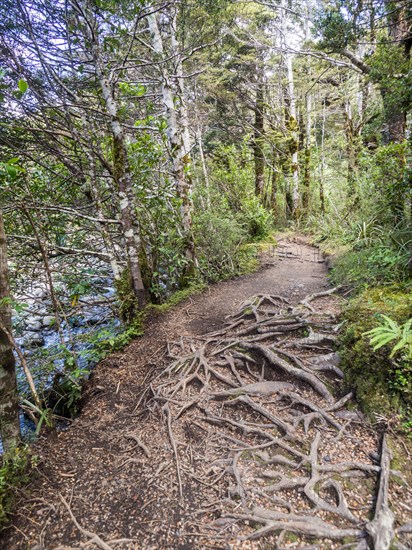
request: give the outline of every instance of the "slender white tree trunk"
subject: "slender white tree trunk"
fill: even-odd
[[[107,111],[110,118],[110,124],[113,140],[113,164],[114,178],[118,187],[118,196],[123,227],[123,232],[132,282],[133,290],[138,302],[139,308],[143,308],[146,303],[146,294],[142,278],[139,260],[140,236],[134,205],[134,197],[131,173],[126,142],[126,137],[120,122],[119,111],[110,81],[107,75],[103,59],[101,55],[97,31],[97,25],[93,17],[89,0],[86,0],[84,12],[85,22],[85,36],[88,40],[98,80]]]
[[[190,195],[191,182],[190,169],[190,139],[186,104],[182,63],[179,58],[178,47],[175,32],[176,19],[174,17],[170,27],[172,52],[176,60],[176,75],[171,76],[164,62],[161,67],[162,89],[162,100],[166,115],[168,127],[167,134],[177,194],[181,202],[181,221],[185,244],[185,255],[188,263],[187,268],[187,275],[193,274],[196,266],[195,249],[192,230],[192,207]],[[148,16],[149,27],[151,32],[153,49],[160,59],[165,59],[165,50],[156,15],[153,13]],[[175,89],[178,96],[178,108],[175,99]]]
[[[298,146],[299,142],[298,133],[298,128],[293,68],[293,56],[288,49],[288,33],[286,13],[286,0],[281,0],[281,46],[284,58],[286,71],[289,118],[288,124],[292,139],[291,164],[292,183],[291,187],[292,205],[292,218],[298,218],[299,214],[300,201],[299,184]]]
[[[289,100],[289,109],[291,130],[293,135],[297,134],[297,121],[296,102],[294,84],[293,65],[291,53],[286,53],[286,63],[288,84]],[[292,183],[293,217],[297,217],[300,204],[299,181],[299,175],[298,152],[297,147],[298,139],[296,135],[296,148],[293,152],[291,161],[292,163],[291,169],[292,173]]]

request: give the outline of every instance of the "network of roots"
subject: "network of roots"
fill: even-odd
[[[396,533],[385,493],[389,475],[389,454],[384,437],[383,446],[377,439],[376,433],[351,405],[352,395],[342,393],[342,374],[335,348],[339,327],[337,316],[339,299],[332,290],[310,295],[294,305],[280,295],[259,295],[242,304],[238,313],[227,318],[223,329],[194,339],[184,338],[167,344],[171,361],[167,369],[149,385],[144,404],[162,417],[173,452],[177,484],[182,500],[189,482],[196,483],[206,497],[202,507],[194,514],[192,530],[207,531],[215,541],[250,540],[268,537],[280,548],[288,546],[292,540],[299,540],[303,546],[321,540],[324,548],[378,548],[382,537],[401,539],[402,532]],[[136,441],[147,455],[148,451],[140,441]]]

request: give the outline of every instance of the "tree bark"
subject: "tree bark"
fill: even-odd
[[[208,171],[203,146],[203,141],[202,132],[199,127],[197,134],[197,140],[198,144],[201,163],[203,173],[206,192],[206,205],[209,210],[211,206],[210,193],[210,183]]]
[[[299,141],[294,80],[292,55],[289,51],[287,41],[286,8],[286,1],[282,0],[281,5],[281,45],[285,62],[287,86],[287,108],[286,125],[290,134],[291,171],[292,177],[292,183],[286,194],[286,204],[294,220],[298,220],[300,213],[299,172],[298,155]]]
[[[104,62],[101,55],[99,42],[97,34],[97,24],[94,18],[90,1],[86,0],[83,15],[85,19],[84,32],[92,54],[97,77],[107,112],[110,118],[110,125],[113,143],[113,174],[118,190],[118,194],[125,244],[133,289],[140,310],[146,305],[147,299],[146,292],[143,282],[139,260],[140,236],[134,206],[134,195],[131,172],[126,142],[126,137],[120,121],[118,106],[114,95],[113,88],[106,74]]]
[[[400,3],[394,7],[396,3],[391,0],[385,0],[386,8],[388,12],[388,30],[389,40],[403,51],[404,58],[409,59],[412,42],[412,33],[410,27],[411,10],[410,5],[408,7],[408,2]],[[401,108],[394,109],[393,105],[389,106],[387,98],[389,94],[387,90],[382,90],[382,95],[385,113],[386,133],[386,141],[398,143],[405,139],[406,123],[406,117],[407,113]]]
[[[270,206],[273,213],[274,219],[276,219],[277,213],[277,204],[278,182],[278,158],[279,156],[275,148],[273,148],[273,154],[272,159],[273,167],[272,165],[271,183]]]
[[[255,193],[258,198],[263,199],[264,187],[264,172],[265,164],[263,152],[264,120],[264,88],[263,75],[259,66],[257,69],[256,95],[254,112],[255,112],[253,147],[254,153],[255,177]]]
[[[306,114],[307,118],[306,123],[305,142],[304,159],[304,176],[303,180],[302,201],[302,207],[303,213],[306,217],[309,212],[311,174],[310,170],[311,150],[311,95],[308,93],[306,96]]]
[[[190,169],[191,160],[190,155],[190,138],[188,130],[187,110],[185,100],[183,69],[178,50],[178,46],[175,33],[176,18],[174,17],[170,25],[171,40],[173,55],[178,58],[176,69],[177,75],[170,75],[165,63],[161,63],[162,93],[162,100],[166,115],[168,127],[167,133],[173,174],[177,195],[181,202],[181,223],[184,240],[185,254],[187,262],[185,273],[183,278],[187,279],[195,274],[196,266],[196,260],[195,247],[192,226],[192,205],[190,195],[191,182]],[[148,17],[149,27],[152,39],[152,47],[161,61],[165,58],[165,51],[162,37],[157,20],[156,14],[152,13]],[[173,79],[179,95],[180,105],[178,109],[175,102],[173,87]]]
[[[357,162],[356,139],[356,135],[352,112],[352,107],[350,102],[348,99],[345,103],[345,124],[346,146],[348,167],[347,172],[348,195],[352,205],[357,202],[356,180],[357,172]]]
[[[321,144],[321,160],[320,167],[319,190],[319,194],[321,213],[324,217],[325,213],[325,200],[324,187],[325,165],[326,164],[325,157],[325,135],[326,113],[326,100],[324,100],[323,103],[322,121]]]
[[[0,431],[4,451],[9,451],[17,446],[20,438],[20,429],[17,386],[15,367],[15,360],[12,347],[7,332],[11,333],[12,326],[11,319],[11,307],[8,301],[10,297],[7,258],[6,236],[4,231],[3,216],[0,208]]]

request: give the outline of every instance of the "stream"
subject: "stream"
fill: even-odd
[[[116,300],[112,279],[103,279],[97,291],[83,296],[73,304],[69,304],[68,313],[61,323],[61,335],[57,329],[47,288],[43,283],[33,286],[16,296],[16,303],[24,305],[13,311],[13,329],[16,342],[25,357],[40,397],[47,395],[52,389],[53,381],[58,373],[64,374],[68,358],[76,357],[76,366],[71,367],[75,372],[75,378],[79,379],[84,378],[97,363],[99,358],[96,348],[100,342],[114,337],[122,331],[122,325],[116,314]],[[32,399],[26,378],[16,352],[16,372],[19,395],[31,403]],[[35,425],[29,415],[21,411],[20,416],[22,438],[27,441],[34,437]],[[0,440],[0,454],[2,449]]]

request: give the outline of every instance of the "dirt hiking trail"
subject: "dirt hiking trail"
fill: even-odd
[[[342,298],[328,286],[326,265],[319,252],[300,236],[281,237],[278,247],[265,254],[258,272],[216,285],[148,322],[145,334],[123,352],[112,355],[97,367],[85,391],[83,411],[66,431],[43,437],[34,447],[41,460],[34,478],[22,495],[11,525],[0,534],[1,549],[57,550],[70,549],[270,549],[412,549],[412,491],[400,474],[390,469],[391,454],[386,436],[370,425],[356,409],[350,394],[345,395],[336,347]]]

